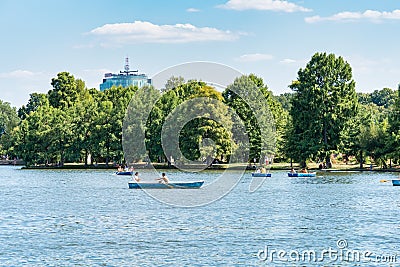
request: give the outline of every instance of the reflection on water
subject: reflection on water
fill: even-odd
[[[111,171],[83,171],[21,170],[11,167],[3,167],[0,172],[0,266],[148,266],[170,265],[175,266],[315,266],[390,266],[372,262],[303,262],[297,263],[261,261],[256,254],[266,246],[278,250],[320,250],[337,247],[338,239],[346,240],[349,249],[368,250],[377,253],[395,254],[399,251],[400,188],[379,181],[396,178],[397,174],[368,172],[358,173],[318,173],[316,178],[288,178],[286,172],[272,172],[272,177],[266,179],[260,188],[253,193],[249,193],[249,185],[252,179],[250,172],[246,172],[233,191],[217,201],[205,206],[194,208],[177,208],[163,204],[142,191],[128,189],[129,177],[111,175]],[[204,180],[210,185],[222,172],[215,171],[182,174],[176,171],[167,171],[170,180]],[[175,190],[169,190],[167,194],[183,197]]]

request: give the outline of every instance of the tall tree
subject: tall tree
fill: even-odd
[[[292,151],[292,158],[299,160],[304,166],[307,159],[312,158],[325,158],[328,166],[330,165],[330,156],[333,151],[336,151],[340,141],[340,135],[346,122],[356,114],[357,106],[357,96],[355,90],[355,83],[352,77],[352,70],[350,64],[345,61],[342,57],[337,57],[333,54],[319,53],[315,53],[304,69],[299,69],[297,80],[293,82],[290,86],[295,93],[292,99],[292,106],[290,113],[292,117],[293,123],[288,143]]]
[[[6,153],[10,146],[11,131],[18,125],[20,120],[19,119],[17,115],[16,109],[13,107],[11,107],[10,103],[1,101],[0,99],[0,156]]]
[[[389,136],[387,145],[390,149],[389,150],[392,157],[399,161],[400,157],[400,85],[399,83],[398,89],[395,96],[395,99],[392,110],[391,110],[389,118],[389,130],[388,128]]]
[[[146,146],[152,161],[166,160],[170,164],[171,157],[177,160],[181,160],[178,155],[177,151],[173,150],[178,144],[171,142],[162,148],[161,134],[163,130],[168,134],[173,133],[180,137],[175,141],[179,142],[179,146],[184,157],[190,160],[199,160],[203,157],[210,159],[212,158],[227,159],[230,155],[232,146],[229,132],[231,131],[230,117],[227,109],[223,104],[222,94],[203,82],[193,80],[186,83],[178,85],[163,93],[159,100],[154,105],[146,124]],[[185,124],[179,132],[175,132],[176,126],[185,121],[188,115],[194,117]],[[166,118],[174,111],[174,119],[172,125],[165,125]],[[212,119],[202,117],[196,118],[197,114],[202,113],[205,109]],[[191,100],[199,97],[199,101],[191,101]],[[172,148],[165,153],[164,148]],[[210,143],[213,143],[214,148],[210,149]],[[181,105],[178,112],[174,109]],[[184,103],[190,100],[189,105]]]
[[[280,104],[273,96],[261,78],[253,74],[248,75],[244,75],[238,78],[230,85],[226,89],[223,93],[224,99],[228,106],[232,108],[237,113],[244,125],[245,130],[248,135],[250,146],[249,155],[247,155],[252,162],[254,158],[261,163],[266,155],[271,155],[275,153],[276,137],[275,126],[274,121],[279,121],[283,110]],[[233,128],[234,134],[243,130],[241,125],[235,122]],[[239,147],[241,146],[239,141]]]
[[[179,86],[184,84],[185,83],[185,79],[181,76],[175,77],[176,76],[171,76],[167,81],[164,88],[160,91],[164,92],[173,89]]]
[[[381,90],[376,90],[370,94],[372,103],[376,104],[378,106],[383,106],[384,108],[388,108],[394,104],[396,96],[396,92],[393,90],[389,88],[384,88]]]
[[[101,131],[104,133],[101,138],[104,147],[106,166],[112,160],[120,162],[124,161],[124,158],[122,146],[122,130],[123,122],[127,108],[134,94],[138,90],[137,86],[124,87],[120,86],[116,87],[114,86],[105,91],[104,94],[105,108],[101,117],[104,124],[99,123],[98,126],[102,127]]]
[[[18,115],[21,119],[25,119],[30,113],[35,111],[41,106],[50,104],[49,103],[48,97],[46,94],[40,93],[33,93],[29,95],[31,96],[30,97],[26,106],[24,104],[18,111]]]
[[[83,81],[79,80],[75,80],[74,76],[67,72],[59,72],[56,78],[53,78],[51,84],[54,88],[48,92],[49,101],[52,106],[56,108],[67,108],[72,106],[79,98],[85,88]]]

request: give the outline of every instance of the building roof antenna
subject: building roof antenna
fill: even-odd
[[[125,64],[124,68],[126,73],[129,73],[129,59],[127,55],[125,59]]]

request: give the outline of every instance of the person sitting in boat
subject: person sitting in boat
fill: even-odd
[[[117,170],[118,172],[122,172],[123,170],[124,169],[120,166],[122,165],[119,165]]]
[[[301,173],[308,173],[307,169],[305,168],[304,167],[301,171]]]
[[[161,183],[168,184],[169,182],[169,180],[165,173],[162,173],[161,178],[157,178],[156,180],[157,180]]]
[[[296,173],[296,170],[293,168],[292,167],[290,173]]]
[[[266,168],[265,167],[261,167],[261,172],[262,174],[266,174]]]
[[[139,172],[135,172],[134,177],[133,175],[133,179],[135,182],[139,182],[140,180],[139,176]]]
[[[255,172],[256,173],[261,173],[261,169],[259,168],[257,168]]]

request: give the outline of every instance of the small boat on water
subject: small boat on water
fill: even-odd
[[[271,177],[271,173],[252,173],[252,177]]]
[[[288,173],[288,176],[291,177],[316,177],[316,172],[313,172],[309,173]]]
[[[146,182],[136,182],[132,181],[128,182],[128,185],[130,189],[198,189],[204,184],[204,180],[199,180],[201,181],[176,181],[167,183],[153,182],[152,181]]]
[[[117,175],[127,175],[132,176],[133,174],[133,172],[131,171],[122,171],[114,173]]]
[[[395,186],[400,186],[400,180],[396,179],[397,180],[390,180],[392,181],[392,185]]]

